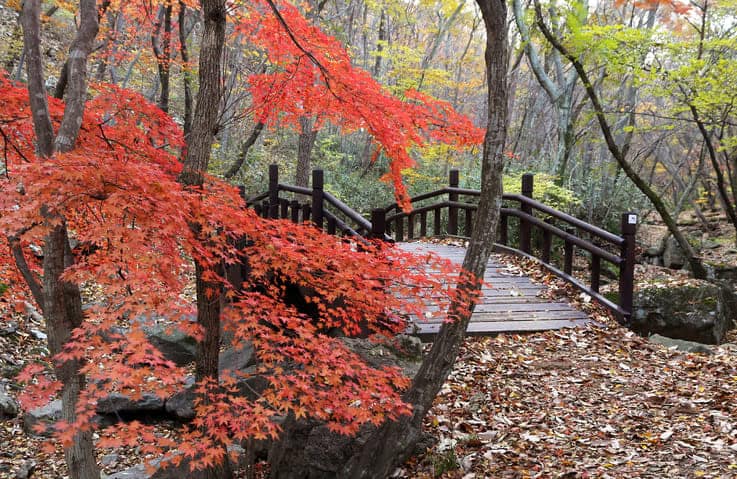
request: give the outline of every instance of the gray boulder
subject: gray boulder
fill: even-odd
[[[679,351],[690,353],[714,354],[714,350],[703,344],[691,341],[670,338],[656,334],[654,334],[648,338],[651,342],[662,345],[668,348],[674,348]]]
[[[160,398],[156,395],[151,393],[146,393],[142,394],[141,398],[135,400],[126,395],[118,393],[113,393],[108,396],[98,401],[97,410],[98,414],[116,414],[124,411],[136,413],[160,411],[164,409],[164,400]]]
[[[634,331],[646,336],[657,334],[670,338],[681,339],[706,344],[718,344],[722,342],[727,331],[734,327],[732,318],[731,303],[733,299],[732,292],[723,286],[710,283],[706,281],[691,280],[685,284],[655,283],[641,288],[635,293],[634,310],[631,327]]]
[[[14,417],[18,415],[20,409],[18,404],[13,397],[10,396],[5,390],[3,384],[0,384],[0,419],[7,417]]]
[[[31,435],[37,435],[50,437],[53,432],[53,424],[60,420],[62,415],[62,401],[57,399],[42,407],[26,412],[23,418],[24,424],[24,430]],[[36,425],[40,425],[46,426],[42,431],[37,431]]]
[[[149,472],[145,464],[139,464],[123,471],[117,472],[106,477],[109,479],[206,479],[210,477],[200,470],[190,471],[190,459],[184,458],[178,465],[174,465],[165,459],[156,459],[151,462],[153,469]],[[244,461],[247,456],[246,452],[243,448],[236,444],[232,444],[227,447],[228,453],[227,457],[232,469],[236,469],[244,465]]]
[[[356,436],[347,436],[333,432],[322,422],[310,419],[295,420],[291,415],[282,425],[283,431],[279,439],[271,444],[268,454],[268,460],[272,467],[272,477],[279,479],[303,478],[308,479],[328,479],[338,477],[339,473],[355,451],[369,438],[374,429],[372,425],[364,425]],[[399,337],[385,344],[372,342],[367,339],[341,338],[350,349],[362,357],[366,363],[374,367],[391,366],[398,366],[407,377],[414,377],[421,363],[421,343],[406,337]]]
[[[179,366],[183,366],[194,361],[196,353],[196,340],[179,329],[171,325],[163,323],[156,323],[142,319],[146,324],[143,329],[152,345],[159,349],[165,358],[173,362]]]
[[[686,254],[675,239],[671,236],[667,239],[663,255],[663,265],[668,268],[675,269],[682,269],[686,264]]]
[[[266,380],[256,374],[256,358],[252,345],[244,344],[236,348],[227,349],[220,354],[219,367],[221,377],[229,376],[236,380],[239,391],[245,397],[255,399],[256,395],[265,389],[268,384]],[[178,419],[187,421],[195,418],[194,401],[196,396],[193,389],[194,377],[189,377],[183,389],[175,394],[166,401],[165,408],[166,412]]]

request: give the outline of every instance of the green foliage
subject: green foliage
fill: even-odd
[[[0,282],[0,296],[1,296],[6,293],[9,289],[9,285]]]
[[[533,198],[547,205],[564,212],[573,212],[582,205],[581,201],[572,190],[559,186],[556,182],[556,177],[552,175],[544,173],[537,173],[534,177],[534,181]],[[504,193],[521,193],[521,173],[505,174],[503,181]]]

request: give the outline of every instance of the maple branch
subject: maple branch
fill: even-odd
[[[20,243],[19,236],[30,229],[32,227],[26,227],[15,235],[7,237],[8,242],[16,264],[16,266],[26,282],[36,302],[43,311],[46,308],[43,300],[43,288],[38,280],[30,269],[26,260]]]
[[[326,86],[332,95],[338,100],[342,102],[344,101],[332,88],[330,82],[330,78],[327,70],[314,55],[301,45],[297,39],[274,3],[273,0],[266,0],[279,22],[284,28],[287,34],[296,47],[304,53],[320,71],[321,74],[325,81]]]

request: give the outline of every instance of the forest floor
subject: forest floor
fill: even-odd
[[[509,266],[529,273],[549,286],[549,294],[568,297],[602,326],[519,335],[503,334],[495,337],[467,340],[455,368],[438,397],[425,425],[428,433],[435,438],[434,445],[395,472],[395,478],[621,478],[625,477],[672,478],[737,478],[737,346],[731,344],[715,347],[713,355],[684,354],[652,343],[618,326],[606,312],[575,290],[526,261],[516,261]],[[63,478],[65,469],[62,452],[42,453],[42,439],[29,437],[23,432],[20,418],[0,421],[0,478],[14,478],[21,466],[35,462],[34,478]],[[44,347],[31,331],[39,326],[31,319],[20,325],[13,351],[8,350],[8,337],[0,337],[1,362],[4,374],[11,366],[9,362]],[[144,460],[135,450],[99,450],[104,472],[118,471]],[[176,434],[169,426],[162,424],[161,433]]]

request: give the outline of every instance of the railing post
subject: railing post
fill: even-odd
[[[552,233],[547,230],[543,230],[542,237],[541,255],[541,259],[543,263],[549,264],[551,259],[552,241]],[[544,221],[548,224],[552,224],[552,218],[548,218]]]
[[[371,238],[376,239],[384,240],[386,231],[386,211],[382,208],[374,208],[371,212],[371,223],[372,227],[370,232]]]
[[[520,219],[520,250],[526,253],[531,253],[531,225],[525,219]],[[531,174],[525,174],[522,176],[521,187],[521,191],[522,195],[531,198],[533,197],[534,179],[533,181],[534,176]],[[521,203],[521,211],[529,215],[532,215],[532,208],[528,205]]]
[[[499,229],[499,243],[503,245],[508,245],[508,218],[506,214],[500,212]]]
[[[272,163],[269,167],[269,205],[268,218],[279,218],[279,209],[278,186],[279,180],[278,165]]]
[[[324,186],[323,179],[324,181],[323,170],[319,169],[315,169],[312,173],[312,198],[311,217],[312,221],[319,229],[323,229],[323,207],[324,197],[323,188]]]
[[[635,237],[637,222],[637,213],[629,212],[623,214],[621,220],[621,234],[625,241],[621,248],[621,257],[624,261],[620,267],[619,290],[619,305],[625,312],[623,319],[624,324],[629,324],[633,311],[633,296],[634,276],[635,254]]]
[[[458,212],[457,208],[451,205],[449,208],[448,233],[450,235],[458,235]],[[459,185],[459,170],[455,169],[451,169],[449,172],[449,186],[456,189]],[[449,202],[458,202],[458,193],[449,193]]]

